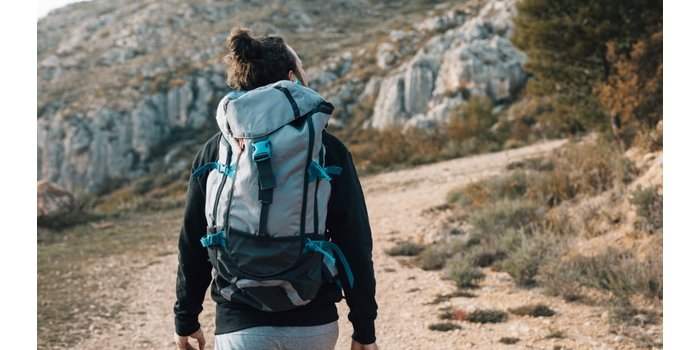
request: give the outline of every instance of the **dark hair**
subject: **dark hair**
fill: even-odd
[[[237,28],[230,33],[226,41],[227,53],[224,57],[224,62],[227,66],[227,82],[229,86],[235,89],[249,90],[282,80],[288,79],[288,71],[297,72],[296,60],[281,37],[273,36],[268,36],[261,38],[253,38],[249,30]]]

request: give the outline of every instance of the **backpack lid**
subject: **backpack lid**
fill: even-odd
[[[223,99],[217,112],[217,122],[224,134],[237,139],[246,138],[251,139],[265,136],[298,118],[310,112],[321,104],[324,100],[317,92],[307,87],[285,80],[254,89],[241,94],[235,98],[227,97]]]

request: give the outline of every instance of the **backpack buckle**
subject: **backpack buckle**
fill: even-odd
[[[252,157],[255,162],[261,162],[271,158],[271,142],[267,139],[266,139],[255,142],[252,143]]]

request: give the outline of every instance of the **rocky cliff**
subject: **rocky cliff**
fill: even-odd
[[[213,0],[179,1],[94,0],[69,6],[52,12],[38,22],[38,176],[60,184],[75,193],[104,191],[123,181],[156,171],[181,172],[187,170],[190,154],[182,151],[183,147],[194,144],[213,131],[213,106],[228,89],[220,60],[224,39],[233,26],[247,26],[259,34],[272,33],[283,35],[300,53],[311,77],[311,86],[321,91],[338,108],[332,122],[339,127],[345,126],[358,106],[369,106],[371,113],[360,125],[379,128],[395,125],[429,127],[446,119],[450,109],[474,95],[485,95],[500,103],[511,99],[527,80],[521,66],[525,58],[508,41],[514,0],[420,2],[395,0],[387,2],[362,0],[300,1],[217,1]]]

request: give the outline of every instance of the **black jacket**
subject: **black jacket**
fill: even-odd
[[[377,314],[377,305],[375,299],[375,283],[372,258],[372,240],[365,202],[360,183],[349,151],[336,137],[324,132],[322,141],[326,147],[326,165],[340,166],[344,171],[332,179],[327,221],[327,227],[332,241],[337,244],[346,256],[355,277],[356,282],[347,300],[350,309],[349,318],[354,328],[353,338],[364,345],[375,341],[374,321]],[[183,336],[191,334],[199,328],[198,316],[202,309],[202,304],[206,290],[212,279],[212,268],[205,249],[200,245],[200,238],[206,234],[205,195],[207,176],[190,177],[184,218],[179,241],[179,262],[176,286],[177,300],[174,307],[176,333]],[[216,334],[222,334],[256,326],[308,326],[325,324],[338,319],[335,303],[341,299],[341,294],[335,285],[330,284],[320,290],[317,298],[307,305],[285,312],[264,312],[243,304],[229,302],[222,297],[216,288],[216,284],[212,284],[211,296],[216,303]],[[192,166],[193,170],[206,163],[216,161],[221,132],[208,141],[196,156]]]

